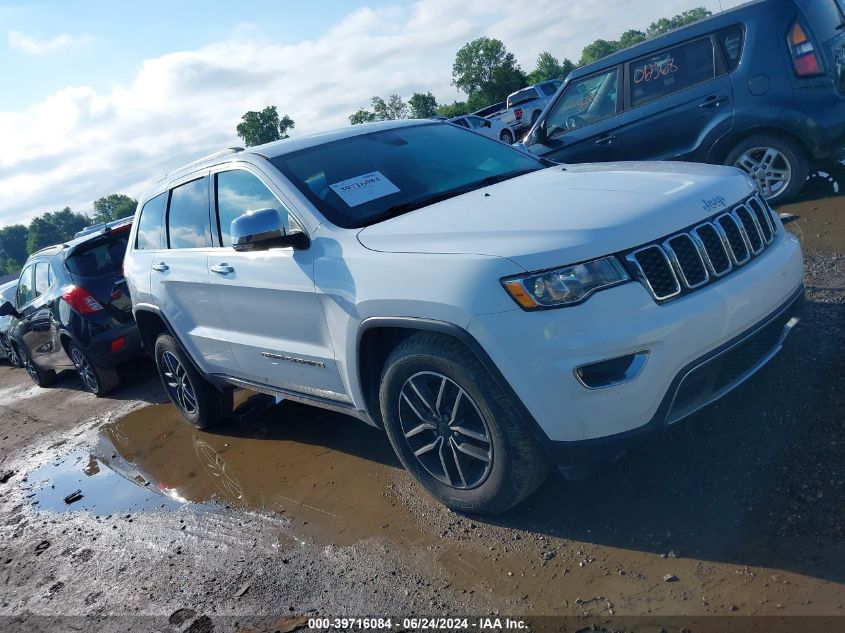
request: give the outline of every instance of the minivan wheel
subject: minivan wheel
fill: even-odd
[[[43,388],[52,385],[55,381],[57,373],[53,370],[46,370],[38,366],[29,356],[26,352],[20,352],[22,357],[23,367],[36,385]]]
[[[809,171],[809,162],[805,151],[798,144],[779,137],[767,135],[754,135],[739,143],[728,155],[725,163],[744,170],[754,179],[764,197],[772,204],[780,204],[797,196],[804,187]]]
[[[500,141],[509,145],[513,144],[514,137],[512,133],[508,130],[503,130],[500,134]]]
[[[85,389],[98,397],[102,397],[114,390],[119,385],[119,377],[117,371],[113,368],[106,368],[95,365],[82,350],[75,344],[71,343],[69,347],[69,355],[76,368]]]
[[[543,482],[548,471],[548,461],[513,405],[473,354],[456,339],[433,333],[420,333],[408,338],[393,350],[385,364],[381,379],[380,400],[381,413],[390,442],[404,466],[424,488],[443,504],[457,511],[484,514],[501,513],[523,500]]]
[[[168,334],[161,334],[155,343],[155,358],[162,383],[169,397],[184,418],[198,429],[210,428],[228,416],[232,410],[232,390],[222,392],[204,378],[193,366],[176,340]]]

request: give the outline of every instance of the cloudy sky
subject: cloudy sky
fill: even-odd
[[[234,129],[243,113],[273,104],[296,121],[295,135],[349,124],[346,116],[369,103],[370,96],[432,91],[441,103],[465,98],[450,85],[453,56],[464,43],[482,35],[500,38],[529,72],[540,50],[576,60],[583,46],[599,37],[613,39],[628,28],[643,28],[655,19],[699,5],[719,11],[719,0],[418,0],[259,2],[252,0],[220,3],[150,0],[128,3],[99,0],[71,2],[0,2],[0,71],[4,80],[0,96],[0,226],[25,221],[40,213],[68,206],[87,212],[95,198],[119,191],[137,198],[148,184],[165,172],[203,154],[240,143]],[[740,0],[720,0],[723,8],[738,4]]]

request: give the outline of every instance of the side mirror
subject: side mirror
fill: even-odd
[[[544,128],[542,124],[538,124],[533,127],[531,131],[530,131],[526,140],[528,145],[543,144],[547,139]]]
[[[11,316],[17,318],[21,317],[13,304],[8,301],[4,301],[0,306],[0,316]]]
[[[307,235],[301,232],[287,233],[281,219],[280,213],[276,209],[266,208],[246,213],[233,220],[230,226],[230,234],[234,250],[239,252],[268,250],[272,248],[278,248],[291,247],[295,249],[306,249],[310,243]]]
[[[483,124],[486,128],[490,128],[492,127],[492,123],[488,120],[485,120]]]

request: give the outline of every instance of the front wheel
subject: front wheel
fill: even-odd
[[[514,139],[513,134],[510,130],[503,130],[500,134],[500,140],[504,143],[509,145],[513,144]]]
[[[72,343],[69,347],[69,355],[86,390],[98,397],[102,397],[114,390],[119,385],[119,377],[117,371],[113,368],[107,368],[101,367],[93,363],[80,347]]]
[[[780,204],[796,197],[804,187],[809,171],[809,162],[805,151],[796,143],[779,137],[767,135],[754,135],[739,143],[727,156],[726,163],[746,171],[755,181],[763,195],[770,204]]]
[[[10,365],[15,368],[21,368],[23,365],[20,355],[17,350],[17,348],[6,340],[5,337],[0,337],[0,342],[5,352]]]
[[[177,341],[168,334],[163,334],[158,337],[155,347],[155,357],[159,374],[163,385],[170,399],[185,419],[198,429],[210,428],[228,416],[232,410],[232,390],[222,392],[204,378],[194,367]]]
[[[437,334],[421,333],[408,338],[391,353],[383,370],[380,393],[381,413],[390,442],[404,466],[424,488],[443,504],[457,511],[486,514],[501,513],[516,505],[540,485],[548,472],[548,463],[538,444],[511,402],[472,353],[457,340]]]

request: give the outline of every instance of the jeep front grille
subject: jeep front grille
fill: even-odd
[[[632,268],[636,278],[644,285],[658,302],[663,302],[693,291],[727,274],[762,253],[775,237],[777,226],[771,211],[761,197],[756,194],[747,200],[737,205],[730,211],[711,218],[707,221],[671,235],[655,243],[642,246],[624,254],[625,259]]]

